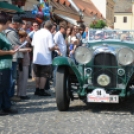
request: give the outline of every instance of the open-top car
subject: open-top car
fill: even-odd
[[[134,93],[131,87],[134,81],[134,66],[133,68],[134,60],[134,31],[127,31],[105,30],[90,30],[88,33],[88,39],[83,40],[83,45],[78,47],[75,52],[75,61],[68,57],[56,57],[53,61],[53,65],[57,66],[56,79],[56,87],[55,85],[56,93],[56,101],[58,109],[62,111],[68,110],[70,102],[70,100],[74,98],[73,95],[73,90],[72,83],[76,83],[77,89],[76,88],[79,98],[87,102],[108,103],[119,103],[123,99],[124,99]]]

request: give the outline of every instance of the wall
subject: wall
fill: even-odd
[[[113,0],[107,0],[106,9],[106,16],[107,24],[109,27],[113,27],[114,25],[114,4],[115,4]]]
[[[132,24],[133,22],[133,14],[131,13],[115,13],[114,15],[116,18],[116,22],[114,23],[114,27],[115,29],[128,30],[132,30],[133,28]],[[123,17],[127,17],[127,23],[124,23],[123,21]]]

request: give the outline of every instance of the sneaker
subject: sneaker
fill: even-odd
[[[6,109],[2,110],[6,113],[11,114],[17,114],[18,112],[18,110],[13,108],[8,108],[10,109]]]
[[[22,99],[18,96],[13,96],[13,98],[12,96],[10,100],[16,102],[22,101],[20,100]]]
[[[28,96],[21,96],[19,97],[23,100],[30,99],[30,97]]]
[[[9,114],[7,113],[2,110],[0,110],[0,116],[5,116]]]

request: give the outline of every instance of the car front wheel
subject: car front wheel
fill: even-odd
[[[56,99],[57,107],[59,111],[67,111],[69,109],[70,99],[69,93],[70,87],[69,76],[65,68],[64,67],[60,67],[57,69],[56,78],[56,87],[55,85],[56,91]]]

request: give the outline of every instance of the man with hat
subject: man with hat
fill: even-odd
[[[7,38],[10,42],[12,45],[12,49],[14,50],[18,48],[21,44],[19,40],[18,30],[20,29],[21,24],[23,24],[23,22],[21,18],[19,16],[15,15],[16,16],[13,16],[10,24],[9,25],[9,26],[5,31]],[[19,97],[15,97],[14,94],[14,86],[15,82],[17,79],[17,69],[18,59],[21,58],[22,60],[23,56],[23,53],[22,52],[18,52],[13,55],[12,66],[12,76],[13,80],[11,86],[12,84],[11,88],[11,92],[9,93],[12,98],[13,101],[20,101],[20,98]]]

